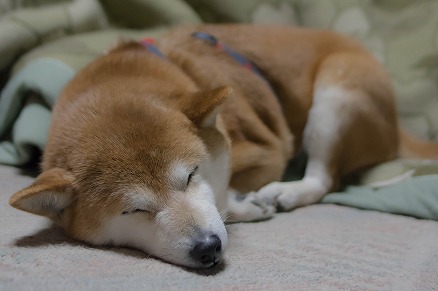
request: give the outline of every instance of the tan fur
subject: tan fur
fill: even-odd
[[[201,50],[210,49],[202,40],[194,40],[188,35],[197,28],[179,29],[162,41],[164,48],[175,63],[179,64],[199,85],[213,87],[227,84],[235,89],[234,98],[224,110],[225,115],[228,107],[234,116],[226,121],[233,144],[233,177],[230,185],[243,192],[254,191],[271,180],[279,180],[284,170],[286,160],[292,155],[290,131],[293,133],[295,149],[300,148],[303,132],[312,102],[312,96],[316,88],[337,85],[357,90],[356,97],[362,108],[357,109],[355,118],[346,130],[350,146],[345,148],[340,144],[335,151],[344,153],[342,157],[333,157],[335,165],[334,174],[339,177],[354,170],[394,158],[398,149],[397,124],[394,95],[388,77],[379,63],[357,43],[348,38],[326,31],[316,31],[286,27],[231,25],[227,26],[202,26],[197,30],[211,32],[221,41],[254,61],[270,82],[279,98],[284,115],[275,103],[274,94],[259,77],[234,64],[234,60],[226,56],[217,57],[213,49],[206,52]],[[222,72],[225,65],[227,73],[216,77],[215,72]],[[378,118],[369,118],[373,114]],[[173,52],[174,47],[179,48]]]
[[[437,157],[437,145],[425,146],[403,134],[400,146],[394,94],[388,77],[381,65],[357,43],[348,38],[326,31],[318,31],[286,27],[239,25],[203,25],[176,29],[157,41],[157,47],[167,56],[164,60],[149,52],[140,44],[133,42],[123,44],[96,60],[78,74],[63,91],[53,111],[53,120],[42,164],[43,171],[34,184],[11,197],[10,204],[17,208],[56,219],[74,238],[100,243],[100,233],[111,217],[116,217],[129,206],[123,195],[134,186],[145,190],[151,209],[147,219],[167,225],[163,212],[178,220],[171,227],[182,236],[192,236],[196,229],[209,228],[205,212],[195,213],[190,196],[180,203],[176,200],[184,191],[165,179],[173,162],[178,161],[194,167],[200,164],[219,165],[219,160],[230,156],[230,175],[226,174],[228,160],[221,166],[223,180],[215,180],[215,173],[204,174],[212,187],[220,192],[229,188],[242,194],[258,190],[271,182],[280,180],[288,162],[299,149],[304,148],[312,158],[303,184],[286,185],[284,189],[296,189],[283,197],[271,188],[285,186],[274,183],[256,204],[262,208],[261,215],[267,211],[261,204],[279,204],[287,209],[315,202],[330,189],[336,189],[342,176],[362,168],[395,158],[398,153],[411,154],[423,151],[421,157]],[[266,80],[240,66],[236,61],[204,41],[190,37],[192,31],[204,31],[215,35],[220,41],[253,61],[262,71]],[[341,90],[342,95],[335,105],[340,124],[325,138],[324,123],[318,123],[318,112],[311,112],[312,107],[321,106],[330,90]],[[28,202],[34,196],[48,202],[62,196],[62,209],[47,211],[37,203],[30,208]],[[263,218],[252,215],[254,204],[246,204],[247,209],[235,217],[246,220]],[[329,140],[330,135],[335,136],[326,149],[317,148],[319,141]],[[219,211],[227,208],[226,202],[218,199]],[[308,199],[296,195],[309,190]],[[226,193],[215,193],[218,198]]]
[[[432,142],[422,141],[412,137],[403,130],[399,128],[399,134],[401,142],[399,149],[399,155],[404,157],[422,159],[438,159],[438,148],[436,143]]]

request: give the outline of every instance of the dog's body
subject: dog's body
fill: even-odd
[[[155,46],[166,56],[161,58],[138,43],[123,44],[101,57],[79,73],[63,92],[53,112],[53,121],[40,175],[33,185],[15,194],[9,201],[14,207],[49,217],[60,224],[75,238],[95,244],[130,245],[174,263],[192,267],[207,267],[217,263],[227,242],[227,235],[220,214],[227,212],[232,221],[250,221],[270,218],[277,208],[287,210],[317,202],[324,194],[337,187],[342,176],[362,168],[394,158],[401,153],[414,155],[422,151],[425,157],[437,157],[437,146],[402,137],[408,142],[400,143],[394,96],[389,79],[380,65],[360,45],[349,39],[330,32],[281,27],[240,25],[212,25],[176,29],[158,41]],[[219,48],[190,36],[195,30],[213,34],[220,41],[254,62],[263,73],[263,78],[244,68]],[[298,148],[302,148],[309,157],[304,179],[296,182],[279,182],[287,164]],[[236,193],[250,194],[240,202],[234,198]]]

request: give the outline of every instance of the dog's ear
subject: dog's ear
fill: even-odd
[[[41,173],[32,185],[12,195],[9,200],[9,204],[14,207],[21,210],[35,214],[49,217],[50,218],[55,217],[65,208],[71,204],[73,197],[72,185],[74,180],[73,176],[68,172],[62,169],[56,168]]]
[[[182,110],[190,120],[198,126],[203,127],[210,127],[215,125],[216,121],[216,115],[220,112],[221,106],[232,93],[233,91],[230,87],[224,86],[226,87],[220,87],[212,90],[206,91],[201,91],[193,94],[188,98],[184,98],[183,104],[180,104]]]

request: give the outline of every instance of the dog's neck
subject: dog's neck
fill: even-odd
[[[131,42],[117,48],[110,53],[113,60],[110,65],[112,70],[116,70],[121,80],[128,78],[142,78],[141,82],[137,82],[143,87],[147,87],[147,92],[153,93],[155,92],[162,96],[172,92],[176,94],[199,91],[199,89],[190,77],[186,73],[173,63],[171,58],[166,57],[156,48],[147,48],[141,43]]]

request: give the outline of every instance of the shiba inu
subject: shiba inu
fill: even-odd
[[[271,218],[278,209],[285,211],[317,202],[328,192],[337,188],[341,177],[356,170],[395,158],[399,155],[438,158],[438,148],[435,144],[417,141],[402,133],[398,127],[394,94],[388,77],[381,65],[355,41],[332,32],[273,26],[231,25],[202,25],[177,28],[156,41],[126,42],[109,51],[80,71],[62,92],[53,111],[53,119],[42,163],[42,172],[31,186],[14,194],[9,203],[19,209],[48,217],[60,225],[74,238],[96,245],[110,244],[137,248],[175,264],[196,268],[210,267],[218,263],[227,245],[227,235],[223,221],[253,221]],[[289,161],[299,149],[307,152],[308,160],[304,178],[295,182],[279,182]]]

